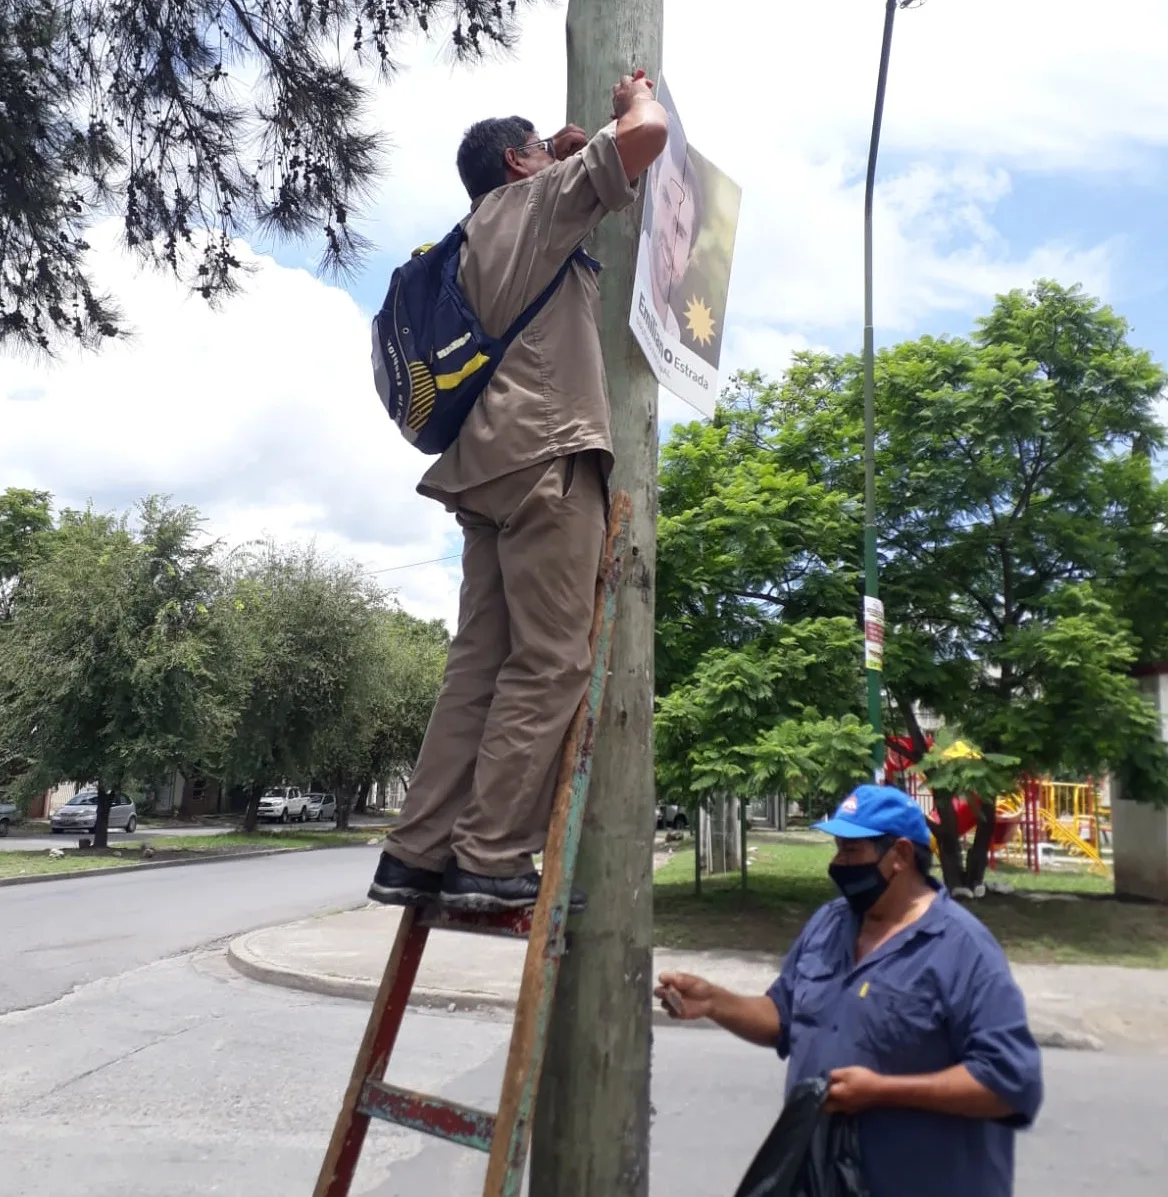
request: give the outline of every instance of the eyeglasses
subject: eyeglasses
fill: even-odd
[[[520,152],[524,152],[533,149],[541,148],[552,158],[556,157],[554,142],[553,138],[545,138],[529,142],[515,148]]]

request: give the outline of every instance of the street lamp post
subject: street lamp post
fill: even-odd
[[[897,7],[907,7],[913,0],[886,0],[885,19],[866,178],[864,216],[864,324],[863,355],[865,512],[864,531],[864,574],[865,578],[864,617],[865,660],[869,723],[881,737],[874,743],[872,762],[875,779],[882,782],[885,754],[882,723],[883,607],[879,599],[875,494],[874,338],[873,321],[873,251],[872,218],[876,168],[894,21]]]

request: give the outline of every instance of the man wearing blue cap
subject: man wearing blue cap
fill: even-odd
[[[828,1110],[857,1115],[865,1174],[872,1197],[1009,1197],[1013,1190],[1015,1132],[1032,1124],[1042,1100],[1041,1056],[1027,1025],[1024,1002],[999,945],[981,922],[958,905],[931,876],[930,830],[917,804],[899,789],[865,784],[844,800],[833,817],[815,826],[835,837],[837,851],[828,871],[843,896],[816,911],[785,958],[780,976],[765,996],[738,995],[689,974],[663,974],[657,994],[672,1016],[686,1021],[705,1017],[752,1043],[773,1048],[787,1061],[787,1091],[808,1077],[827,1076],[830,1082]]]

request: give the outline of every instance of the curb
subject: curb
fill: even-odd
[[[299,991],[371,1003],[376,995],[380,983],[363,978],[339,977],[326,974],[293,970],[265,961],[252,952],[247,943],[250,934],[237,938],[229,943],[226,954],[228,962],[242,975],[257,982]],[[489,1009],[508,1010],[515,1008],[513,999],[489,993],[472,993],[415,986],[410,996],[409,1005],[429,1009],[443,1008],[449,1012]]]
[[[342,977],[327,974],[289,969],[260,958],[248,947],[250,933],[231,940],[226,951],[227,960],[236,971],[253,981],[298,991],[370,1003],[374,1000],[380,983],[364,978]],[[442,1009],[449,1013],[515,1009],[515,999],[494,994],[435,989],[414,986],[408,1005],[423,1009]],[[1106,1048],[1102,1040],[1086,1032],[1054,1028],[1036,1029],[1032,1027],[1035,1042],[1042,1049],[1101,1052]],[[700,1030],[718,1029],[708,1022],[679,1023],[663,1010],[653,1007],[653,1025]]]
[[[126,864],[87,870],[67,871],[22,877],[0,878],[0,888],[21,885],[143,872],[174,867],[186,867],[260,858],[278,855],[348,849],[368,846],[364,844],[339,844],[319,847],[301,847],[278,848],[204,856],[197,855],[188,860],[147,861],[140,864]]]

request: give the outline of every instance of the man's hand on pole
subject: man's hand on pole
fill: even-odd
[[[612,115],[616,123],[616,144],[629,182],[636,182],[666,147],[669,128],[669,118],[665,109],[652,95],[652,82],[645,77],[644,71],[639,70],[632,76],[623,76],[612,90]]]
[[[635,102],[646,99],[652,100],[653,81],[646,78],[644,70],[638,69],[632,76],[624,75],[612,89],[612,118],[616,120],[626,114]]]

